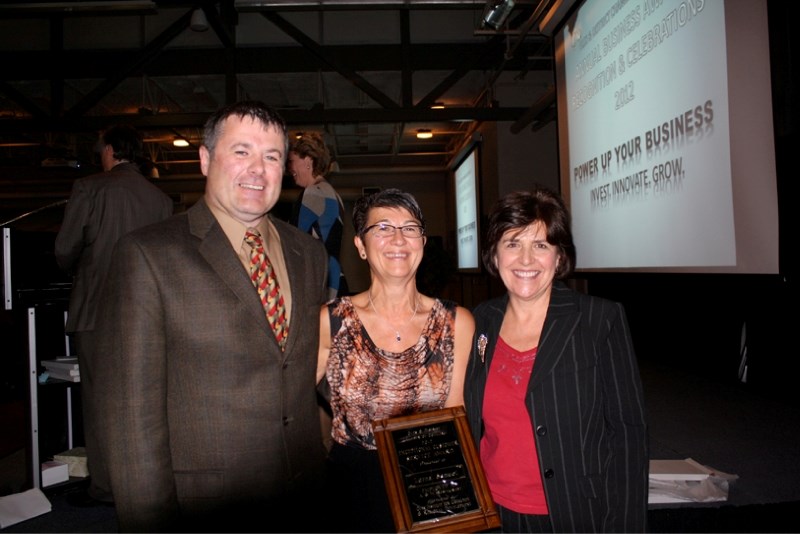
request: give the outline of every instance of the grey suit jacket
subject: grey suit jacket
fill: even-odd
[[[293,298],[288,344],[282,353],[271,331],[255,289],[224,232],[202,199],[185,213],[127,235],[117,246],[103,306],[101,342],[105,355],[98,364],[98,387],[106,401],[101,407],[100,442],[107,459],[120,528],[135,531],[172,530],[182,521],[193,520],[193,527],[223,528],[203,521],[227,514],[225,529],[253,528],[236,522],[244,510],[268,519],[271,506],[284,496],[302,492],[319,481],[324,458],[315,388],[315,376],[319,331],[319,309],[326,296],[326,254],[321,243],[284,222],[272,220],[280,235]]]
[[[644,398],[636,359],[623,307],[618,303],[578,293],[557,282],[553,289],[528,390],[527,400],[551,522],[555,532],[642,532],[646,530],[649,460],[649,451]],[[482,431],[482,410],[486,381],[508,300],[508,295],[479,304],[473,312],[476,322],[475,338],[466,377],[465,403],[475,443],[479,448]],[[482,334],[488,339],[483,362],[476,344]]]
[[[171,199],[142,175],[137,165],[130,163],[120,163],[108,171],[81,178],[74,182],[61,227],[55,241],[55,256],[60,267],[73,275],[66,332],[93,330],[102,286],[108,272],[113,247],[121,236],[137,228],[166,219],[173,213],[173,204]]]

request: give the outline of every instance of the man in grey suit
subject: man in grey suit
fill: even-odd
[[[94,407],[103,399],[95,399],[94,376],[93,370],[96,329],[97,306],[102,299],[101,290],[109,269],[113,247],[121,236],[137,228],[163,220],[173,213],[173,204],[170,198],[141,174],[139,166],[143,150],[142,135],[130,125],[116,125],[103,132],[96,147],[99,151],[103,172],[75,180],[55,244],[55,255],[60,268],[74,275],[65,330],[72,336],[81,371],[84,438],[90,475],[88,494],[71,494],[79,498],[70,501],[83,506],[97,501],[112,502],[105,462],[96,447]]]
[[[101,444],[110,461],[110,472],[120,531],[216,531],[313,531],[317,527],[309,521],[321,518],[315,501],[324,470],[324,453],[316,402],[315,379],[319,310],[326,297],[327,254],[319,241],[268,214],[279,198],[288,148],[286,126],[282,118],[264,103],[247,101],[225,106],[207,120],[199,165],[207,179],[204,197],[182,214],[128,235],[118,243],[103,313],[105,359],[99,375],[109,401],[103,406]],[[283,349],[276,339],[248,271],[251,247],[243,240],[252,227],[264,237],[267,256],[273,265],[286,306],[289,336]],[[309,513],[291,515],[298,508]]]

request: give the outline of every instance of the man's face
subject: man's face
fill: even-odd
[[[224,211],[246,226],[255,226],[275,204],[279,198],[284,170],[285,152],[285,138],[283,132],[272,126],[267,126],[249,117],[241,117],[233,115],[224,120],[220,127],[220,134],[212,155],[206,146],[200,146],[201,173],[207,177],[205,197],[208,203]]]

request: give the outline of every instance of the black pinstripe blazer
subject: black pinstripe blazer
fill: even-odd
[[[556,281],[553,289],[528,390],[526,403],[531,419],[550,518],[555,532],[642,532],[646,530],[649,456],[645,407],[640,376],[623,306],[618,303],[578,293]],[[476,330],[465,386],[465,403],[475,443],[479,448],[482,431],[482,409],[486,380],[508,300],[506,295],[478,305],[474,310]],[[488,340],[482,360],[476,345],[483,334]]]

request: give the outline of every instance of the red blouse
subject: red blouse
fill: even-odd
[[[547,515],[548,511],[530,417],[524,402],[537,351],[536,347],[528,351],[520,352],[509,346],[500,338],[497,343],[487,379],[483,406],[484,434],[481,440],[480,451],[481,459],[495,503],[518,513]]]

